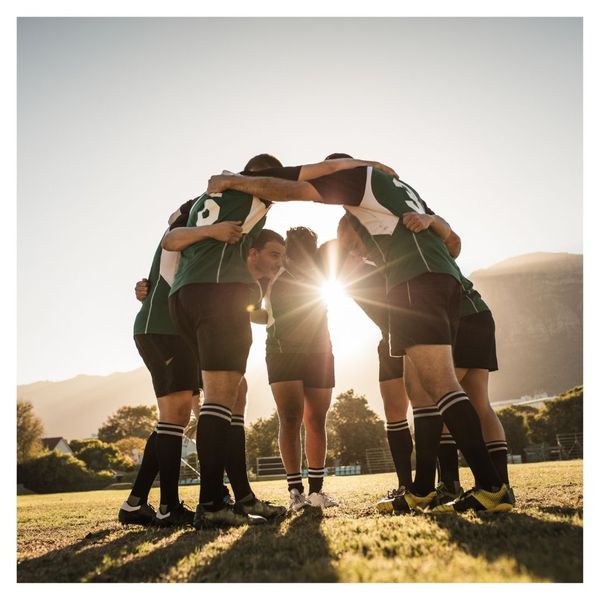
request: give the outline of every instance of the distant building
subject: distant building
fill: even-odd
[[[52,437],[48,438],[42,438],[41,441],[45,449],[51,452],[56,451],[63,454],[73,455],[74,454],[72,450],[65,439],[61,437]]]

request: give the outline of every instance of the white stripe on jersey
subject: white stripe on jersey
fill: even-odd
[[[160,276],[167,282],[169,286],[172,286],[179,266],[181,253],[178,251],[170,251],[163,249],[161,253],[159,272]]]
[[[242,226],[242,233],[245,234],[249,233],[258,222],[265,216],[271,205],[267,206],[257,196],[253,196],[250,210]]]
[[[399,222],[399,218],[377,201],[372,191],[371,181],[372,173],[372,167],[368,167],[367,172],[366,185],[362,200],[359,206],[344,205],[345,209],[358,219],[371,235],[391,235]]]

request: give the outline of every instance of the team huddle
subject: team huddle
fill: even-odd
[[[336,278],[382,333],[378,347],[380,388],[385,410],[387,436],[399,484],[375,505],[379,513],[509,511],[516,502],[507,474],[507,445],[502,425],[488,402],[488,372],[497,370],[494,321],[489,308],[455,262],[461,247],[460,237],[390,167],[337,153],[320,163],[284,168],[276,158],[265,154],[252,158],[240,174],[225,173],[211,177],[205,194],[182,205],[169,219],[169,226],[156,251],[148,279],[137,283],[136,295],[143,302],[133,327],[136,346],[150,372],[159,408],[159,422],[147,441],[135,483],[117,515],[121,523],[167,526],[221,527],[263,523],[298,510],[338,505],[323,489],[327,443],[326,420],[334,384],[334,357],[320,285],[324,278]],[[278,506],[255,496],[247,476],[244,420],[247,386],[244,376],[252,340],[251,321],[267,325],[266,368],[279,419],[279,448],[288,483],[289,507]],[[318,246],[316,233],[305,227],[292,227],[285,237],[263,227],[272,202],[307,201],[344,206],[345,213],[338,225],[337,238]],[[179,500],[178,489],[183,433],[193,410],[197,415],[196,443],[200,476],[200,495],[195,513]],[[465,492],[460,486],[457,447],[473,473],[476,486]],[[160,505],[155,511],[147,499],[156,474],[160,474]],[[304,450],[308,469],[308,490],[303,487],[301,425],[305,430]],[[406,415],[411,403],[414,420],[415,474],[411,468],[413,441]],[[234,496],[223,482],[226,473]]]

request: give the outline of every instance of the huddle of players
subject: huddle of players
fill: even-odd
[[[450,226],[427,209],[417,193],[382,164],[341,157],[308,166],[283,168],[272,156],[258,155],[240,175],[226,174],[211,178],[207,193],[184,206],[161,245],[167,250],[181,250],[180,265],[168,273],[169,253],[157,250],[159,278],[171,285],[168,303],[176,334],[150,331],[148,315],[145,329],[135,328],[136,345],[152,374],[159,405],[159,421],[156,431],[150,436],[134,487],[118,513],[121,522],[154,523],[164,525],[224,526],[261,521],[281,515],[286,510],[257,499],[247,482],[243,430],[244,373],[251,340],[249,309],[261,300],[256,280],[261,273],[250,273],[250,258],[271,201],[304,200],[343,205],[347,212],[338,229],[339,250],[350,259],[340,269],[352,272],[351,294],[382,330],[380,348],[380,378],[389,440],[400,485],[377,505],[382,512],[489,510],[510,510],[515,503],[506,474],[506,446],[501,433],[486,447],[478,414],[459,384],[452,359],[452,346],[462,321],[472,337],[465,337],[467,349],[483,328],[467,316],[488,314],[486,354],[475,351],[476,363],[466,364],[458,376],[481,385],[480,372],[496,369],[493,324],[489,310],[459,270],[449,252]],[[314,285],[316,238],[310,231],[299,227],[288,234],[288,268],[270,282],[267,307],[267,367],[280,418],[280,447],[288,478],[292,511],[306,505],[329,506],[336,503],[322,492],[325,451],[324,425],[333,386],[333,359],[324,308],[319,309]],[[183,355],[185,338],[202,370],[204,401],[198,415],[197,439],[201,484],[199,504],[194,514],[178,500],[177,485],[162,475],[168,441],[174,439],[168,462],[177,479],[183,421],[190,415],[193,393],[201,384],[192,378],[197,369],[176,368],[184,363],[173,348],[153,348],[154,358],[139,338],[167,335],[177,338]],[[458,445],[475,475],[476,487],[463,494],[459,488],[456,449],[440,457],[443,484],[434,488],[438,447],[451,451],[451,444],[440,442],[443,422]],[[416,474],[412,482],[410,464],[412,442],[408,428],[401,356],[406,356],[406,381],[415,419]],[[305,498],[300,473],[300,424],[305,421],[310,491]],[[185,394],[178,422],[167,421],[161,408],[177,394]],[[147,503],[148,490],[158,470],[161,474],[161,501],[156,513]],[[160,292],[150,273],[151,290],[144,303],[156,308]],[[237,501],[232,502],[222,483],[226,470]],[[470,305],[459,322],[462,298]],[[475,406],[489,403],[473,385],[479,396]]]

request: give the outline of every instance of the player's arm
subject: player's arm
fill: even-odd
[[[193,227],[178,227],[166,233],[161,243],[163,249],[171,251],[181,251],[193,244],[209,238],[228,243],[233,244],[238,242],[242,235],[241,221],[225,221],[209,225]]]
[[[411,212],[403,214],[403,225],[410,231],[416,233],[430,229],[441,238],[447,248],[449,253],[452,258],[457,258],[461,250],[461,239],[452,229],[446,221],[438,215],[434,213],[428,213],[424,214]]]
[[[322,197],[310,183],[305,181],[295,181],[271,177],[255,177],[239,175],[217,175],[210,178],[207,193],[212,194],[228,189],[236,190],[273,202],[301,200],[312,201],[323,201]]]
[[[366,166],[370,166],[387,174],[393,177],[398,177],[395,171],[389,167],[376,161],[371,161],[356,159],[338,158],[340,159],[332,159],[313,164],[303,165],[300,170],[299,180],[305,181],[328,175],[337,171],[351,169]]]

